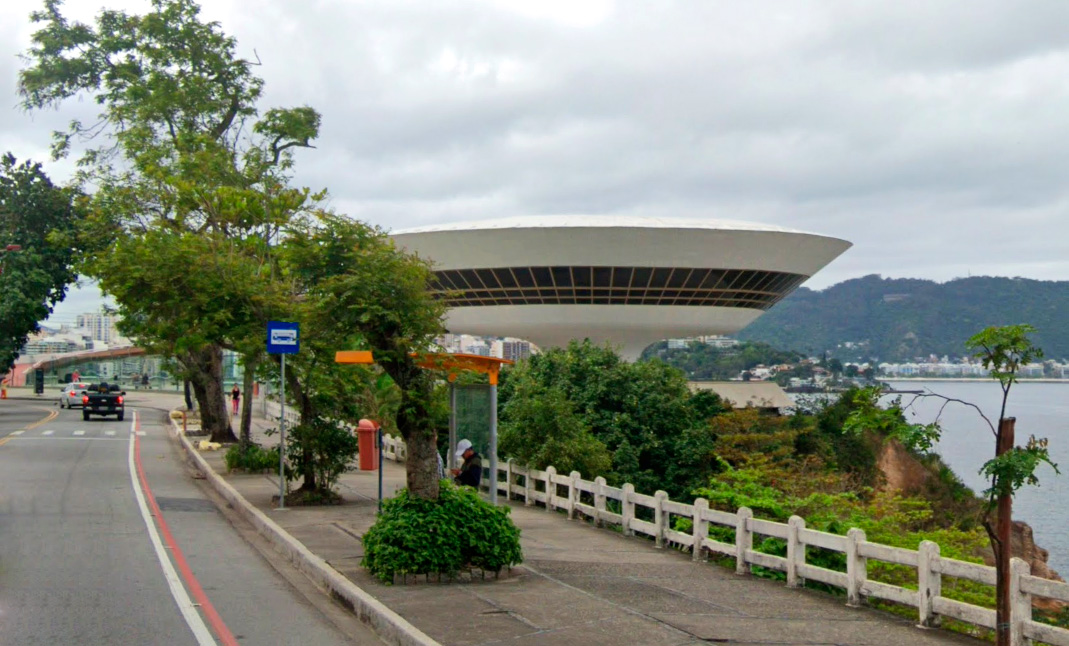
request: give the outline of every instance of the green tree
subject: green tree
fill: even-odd
[[[1037,439],[1033,434],[1024,447],[1014,445],[1014,418],[1006,418],[1006,412],[1010,390],[1017,381],[1020,367],[1043,357],[1042,351],[1031,342],[1030,335],[1036,330],[1030,325],[1023,324],[987,328],[969,338],[966,345],[1000,383],[1002,394],[997,428],[975,404],[930,393],[926,395],[972,407],[987,424],[995,439],[995,457],[985,462],[980,471],[992,483],[984,493],[987,503],[984,509],[983,525],[988,534],[995,557],[997,577],[996,588],[997,644],[1007,646],[1010,642],[1010,606],[1009,591],[1010,541],[1012,514],[1012,497],[1022,486],[1039,484],[1036,471],[1041,464],[1049,464],[1057,473],[1057,467],[1050,459],[1046,439]],[[902,440],[907,446],[923,451],[931,449],[941,432],[938,421],[923,425],[905,422],[898,399],[888,408],[879,407],[879,387],[860,390],[855,401],[861,404],[850,416],[845,427],[849,430],[875,429]]]
[[[595,438],[577,414],[573,404],[559,387],[543,388],[538,384],[529,380],[516,386],[507,406],[502,411],[501,438],[498,452],[533,468],[542,469],[552,465],[562,473],[578,471],[589,479],[607,475],[612,463],[611,456],[604,444]]]
[[[47,318],[55,305],[65,297],[67,286],[76,279],[72,267],[78,250],[73,244],[73,232],[79,221],[79,215],[74,206],[71,192],[54,186],[39,164],[28,162],[18,163],[10,153],[0,158],[0,375],[8,370],[31,333],[37,330],[38,322]]]
[[[692,395],[682,372],[658,360],[626,363],[609,348],[596,346],[586,341],[570,343],[567,348],[554,348],[533,357],[505,373],[501,389],[503,423],[523,427],[529,420],[512,416],[515,411],[538,410],[535,406],[516,403],[515,399],[536,398],[555,389],[563,393],[572,406],[581,423],[612,454],[612,469],[606,478],[616,483],[631,482],[640,491],[663,489],[677,498],[687,497],[694,486],[704,483],[719,467],[712,448],[716,439],[708,427],[708,420],[722,410],[718,398],[711,394]]]
[[[59,0],[49,0],[30,17],[38,27],[26,56],[29,66],[19,73],[19,89],[26,109],[50,108],[78,95],[90,95],[102,108],[94,124],[72,121],[68,129],[55,134],[53,153],[65,156],[75,144],[88,143],[79,163],[78,182],[92,196],[87,202],[89,219],[83,239],[126,242],[119,256],[109,244],[86,256],[82,270],[99,279],[104,290],[115,297],[126,328],[137,340],[178,358],[191,381],[201,406],[202,423],[216,441],[234,440],[218,371],[223,347],[247,346],[253,329],[273,312],[270,306],[248,310],[247,283],[242,284],[224,274],[211,281],[212,262],[188,255],[180,262],[164,264],[148,250],[159,250],[168,240],[185,250],[209,247],[231,256],[227,263],[242,279],[252,276],[263,297],[285,295],[285,290],[267,286],[282,277],[273,272],[271,254],[283,224],[313,208],[316,196],[287,187],[287,171],[292,167],[292,149],[309,146],[318,133],[319,115],[310,107],[258,111],[263,81],[252,73],[253,62],[238,57],[234,39],[223,34],[218,24],[201,21],[198,5],[191,0],[152,0],[151,10],[141,16],[108,9],[98,13],[93,26],[65,19]],[[172,307],[166,319],[145,295],[124,286],[146,282],[180,285],[178,297],[208,295],[212,298],[193,307]]]
[[[321,394],[341,392],[346,386],[351,394],[347,401],[366,401],[367,375],[355,383],[349,369],[339,371],[333,361],[336,350],[351,348],[371,349],[377,364],[397,387],[397,400],[386,405],[395,410],[395,425],[407,444],[406,478],[409,494],[417,498],[433,500],[438,498],[437,459],[437,425],[439,401],[434,397],[435,371],[419,367],[417,355],[431,350],[435,338],[443,332],[444,304],[431,296],[429,289],[433,276],[429,264],[396,248],[382,231],[338,216],[322,213],[314,223],[292,228],[284,243],[284,269],[295,285],[293,299],[298,317],[316,331],[314,353],[296,355],[297,370],[308,362],[305,377],[333,381],[333,389],[318,388]],[[305,395],[298,391],[296,396],[300,402]],[[347,412],[335,409],[341,416]],[[382,384],[374,385],[381,392]]]

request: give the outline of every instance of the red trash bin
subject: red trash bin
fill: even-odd
[[[358,423],[358,440],[359,470],[377,470],[379,467],[378,458],[379,454],[378,447],[378,437],[379,425],[372,421],[367,419],[361,419]]]

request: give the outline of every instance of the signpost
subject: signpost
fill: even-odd
[[[278,509],[284,509],[285,481],[284,467],[285,455],[285,359],[287,354],[296,354],[299,350],[299,323],[269,321],[267,328],[267,353],[272,354],[281,354],[280,418],[280,443],[279,450],[280,458],[279,469],[280,487],[279,504]]]

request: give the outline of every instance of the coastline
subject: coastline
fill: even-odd
[[[896,382],[936,382],[983,383],[997,383],[997,381],[988,376],[971,378],[963,377],[877,377],[877,381]],[[1020,385],[1030,383],[1069,383],[1069,379],[1065,378],[1019,378],[1016,384]]]

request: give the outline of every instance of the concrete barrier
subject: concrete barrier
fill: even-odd
[[[249,502],[217,473],[210,466],[182,433],[176,421],[172,418],[172,428],[182,447],[213,488],[281,554],[329,595],[351,610],[358,619],[372,628],[386,643],[401,646],[440,646],[439,642],[435,641],[340,573],[319,557],[310,551],[281,527]]]

